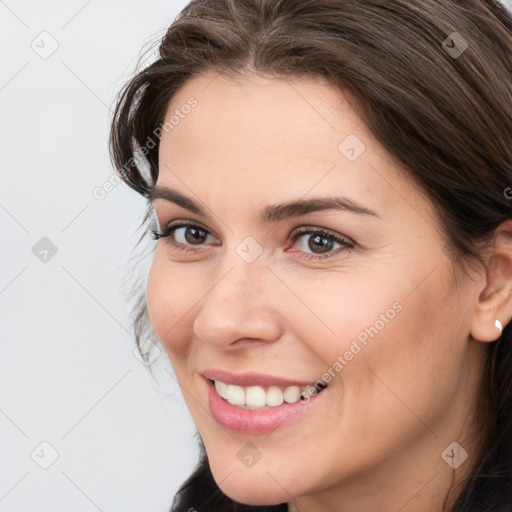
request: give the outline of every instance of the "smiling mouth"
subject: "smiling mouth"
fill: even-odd
[[[258,385],[245,387],[232,384],[228,384],[222,381],[209,379],[213,384],[218,395],[230,404],[238,408],[253,410],[274,408],[280,406],[284,403],[292,404],[300,401],[304,401],[310,396],[319,394],[327,385],[321,382],[305,386],[298,386],[294,385],[286,387],[274,386],[260,386]]]

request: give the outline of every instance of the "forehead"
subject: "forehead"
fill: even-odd
[[[346,129],[366,137],[364,125],[351,110],[340,91],[318,80],[308,79],[272,79],[253,76],[234,79],[210,73],[190,80],[171,100],[166,117],[178,110],[193,96],[197,101],[197,106],[169,134],[174,143],[181,145],[189,141],[195,143],[198,151],[206,146],[225,156],[228,151],[236,151],[236,157],[242,156],[242,150],[246,157],[297,159],[309,155],[316,161],[320,155],[325,161],[338,153],[338,139]]]
[[[350,106],[350,100],[337,88],[318,79],[302,78],[272,79],[252,76],[242,79],[233,79],[213,73],[193,77],[175,94],[168,107],[165,119],[175,116],[173,129],[163,134],[160,146],[160,167],[159,184],[180,185],[179,176],[186,176],[187,181],[194,190],[219,191],[237,190],[237,194],[257,195],[274,200],[338,191],[380,209],[397,208],[397,199],[419,194],[398,164],[383,148]],[[184,108],[192,98],[196,101],[194,109]]]

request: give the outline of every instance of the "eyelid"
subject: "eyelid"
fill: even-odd
[[[346,242],[350,244],[355,244],[355,242],[348,237],[340,234],[330,229],[320,226],[306,225],[302,225],[293,230],[288,239],[295,241],[298,236],[304,233],[316,233],[325,234],[339,240],[341,242]],[[211,230],[205,227],[199,222],[194,220],[180,219],[175,219],[165,225],[161,232],[169,231],[173,228],[179,228],[193,226],[202,229],[217,238],[218,238]],[[158,229],[159,225],[158,219],[155,214]]]
[[[341,246],[324,254],[318,254],[295,250],[289,252],[295,252],[300,253],[300,258],[307,260],[320,260],[334,258],[340,253],[349,253],[356,248],[356,244],[352,239],[332,230],[319,226],[303,225],[294,229],[287,239],[295,244],[298,238],[303,234],[328,236]],[[199,222],[191,220],[181,219],[176,219],[167,224],[162,231],[151,230],[155,239],[168,238],[168,243],[171,248],[178,252],[186,252],[195,253],[203,250],[202,244],[198,244],[196,249],[193,244],[189,245],[173,240],[171,236],[178,229],[190,227],[196,227],[204,231],[209,235],[218,238],[210,230],[206,228]],[[290,251],[287,248],[286,252]]]
[[[192,227],[196,227],[205,231],[212,235],[216,238],[218,238],[217,235],[208,228],[205,227],[201,222],[193,220],[187,219],[176,219],[164,225],[162,232],[168,231],[173,228]]]
[[[324,234],[342,242],[355,245],[354,241],[348,237],[340,234],[330,229],[318,226],[310,226],[306,225],[304,226],[300,226],[294,230],[292,234],[290,235],[290,239],[295,240],[299,236],[304,233],[308,233],[313,234],[313,233],[320,234]]]
[[[216,235],[206,228],[200,222],[188,219],[176,219],[164,225],[163,229],[151,230],[154,239],[157,240],[167,238],[168,240],[168,244],[172,247],[179,250],[187,250],[194,247],[194,245],[188,245],[172,240],[171,235],[178,229],[191,227],[195,227],[205,231],[210,235],[218,239]]]
[[[313,236],[317,235],[329,237],[341,246],[326,253],[317,254],[294,250],[290,252],[296,252],[300,253],[300,258],[309,261],[317,261],[325,259],[334,259],[342,253],[349,253],[356,248],[356,243],[350,238],[322,227],[302,226],[293,231],[290,237],[294,245],[301,235],[306,234]]]

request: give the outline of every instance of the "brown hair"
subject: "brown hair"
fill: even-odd
[[[482,252],[499,223],[512,217],[510,196],[505,192],[512,181],[512,18],[498,2],[483,0],[194,0],[181,12],[160,43],[157,60],[137,73],[127,84],[118,98],[111,131],[111,156],[123,181],[147,198],[158,176],[158,144],[167,107],[174,94],[192,77],[210,71],[231,76],[253,73],[280,78],[297,75],[324,78],[349,95],[357,112],[381,144],[400,162],[433,204],[451,255],[462,264],[482,261]],[[450,512],[509,510],[512,505],[512,330],[506,326],[501,337],[489,346],[482,398],[487,414],[480,459]],[[237,504],[225,496],[214,483],[203,448],[200,465],[178,493],[172,511],[185,511],[192,507],[202,510],[256,511],[287,510],[284,504],[273,507],[253,507]],[[138,343],[150,327],[142,290],[134,307],[134,323]],[[143,222],[149,229],[149,207]]]

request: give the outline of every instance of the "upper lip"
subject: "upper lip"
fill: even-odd
[[[215,380],[230,384],[236,385],[244,387],[257,385],[262,386],[272,386],[272,385],[281,387],[298,386],[307,386],[313,384],[315,381],[305,381],[288,379],[281,377],[270,375],[251,373],[238,373],[236,374],[228,371],[217,369],[206,369],[200,373],[206,378],[210,380]]]

